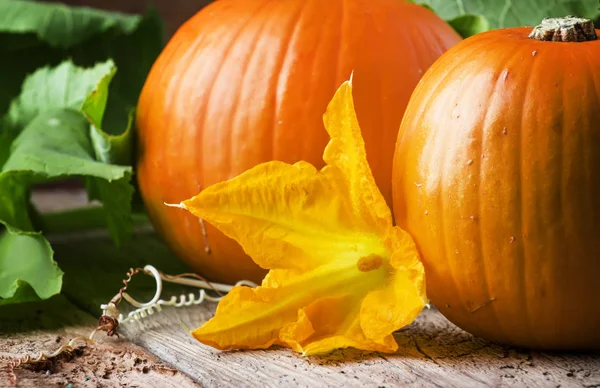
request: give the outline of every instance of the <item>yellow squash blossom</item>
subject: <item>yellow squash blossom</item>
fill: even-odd
[[[178,205],[212,224],[239,243],[259,266],[271,270],[258,288],[236,287],[218,304],[215,317],[191,333],[200,342],[222,350],[267,348],[274,344],[288,346],[306,355],[326,353],[338,348],[350,347],[385,352],[394,352],[398,346],[391,333],[413,321],[426,304],[424,270],[413,241],[408,233],[393,225],[390,210],[376,185],[366,158],[365,148],[353,106],[352,84],[349,80],[340,87],[327,109],[324,122],[331,139],[324,152],[325,167],[319,170],[304,161],[292,165],[276,161],[261,164],[233,179],[209,187],[196,196]]]

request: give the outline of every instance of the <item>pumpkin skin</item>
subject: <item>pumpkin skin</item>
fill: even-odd
[[[402,115],[411,93],[425,70],[445,51],[461,39],[455,31],[435,14],[423,7],[397,0],[328,0],[326,7],[321,0],[219,0],[206,7],[184,24],[171,39],[153,66],[142,91],[137,110],[138,162],[137,175],[141,194],[153,224],[173,251],[199,273],[212,280],[231,283],[240,279],[260,280],[265,272],[253,263],[238,244],[211,226],[206,225],[210,254],[205,253],[205,242],[199,220],[185,210],[165,207],[164,203],[178,203],[195,195],[203,188],[234,177],[262,162],[277,160],[292,163],[303,160],[322,168],[322,152],[329,139],[321,121],[327,105],[337,89],[354,72],[355,101],[374,175],[387,200],[391,202],[391,168],[395,142]]]
[[[426,268],[428,295],[437,308],[452,322],[472,334],[498,342],[531,348],[584,350],[600,348],[600,306],[597,286],[600,269],[600,75],[600,41],[578,42],[545,42],[527,38],[531,28],[515,28],[488,32],[466,39],[443,55],[428,71],[414,92],[401,125],[393,165],[394,213],[398,224],[414,237]]]

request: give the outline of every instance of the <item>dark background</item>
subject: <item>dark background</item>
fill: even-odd
[[[211,0],[59,0],[42,0],[49,2],[58,2],[71,5],[82,6],[87,6],[95,8],[121,12],[143,14],[149,7],[153,6],[165,21],[167,37],[170,37],[177,29],[180,25],[192,16],[203,7],[211,2]]]
[[[165,21],[167,37],[168,38],[175,32],[180,25],[213,0],[40,0],[50,2],[59,2],[71,5],[88,6],[95,8],[128,13],[144,13],[150,5],[155,8]],[[596,28],[600,28],[600,18],[595,21]]]

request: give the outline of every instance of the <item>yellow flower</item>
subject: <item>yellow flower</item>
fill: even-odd
[[[191,333],[198,341],[219,349],[248,349],[267,348],[274,344],[288,346],[306,355],[326,353],[338,348],[350,347],[385,352],[394,352],[398,346],[391,333],[413,321],[427,302],[423,267],[412,239],[406,232],[393,225],[390,210],[376,185],[366,158],[364,144],[353,106],[352,82],[342,84],[327,109],[323,120],[331,139],[324,153],[325,167],[320,171],[304,161],[292,165],[276,161],[259,165],[233,179],[209,187],[193,198],[178,205],[214,225],[227,235],[238,241],[259,266],[271,270],[258,288],[236,287],[218,304],[215,317]]]

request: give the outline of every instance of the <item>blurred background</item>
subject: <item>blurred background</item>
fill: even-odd
[[[167,39],[177,30],[180,25],[202,8],[211,2],[211,0],[59,0],[42,0],[46,2],[55,2],[79,6],[89,6],[94,8],[131,13],[143,14],[150,6],[154,7],[165,21]]]

